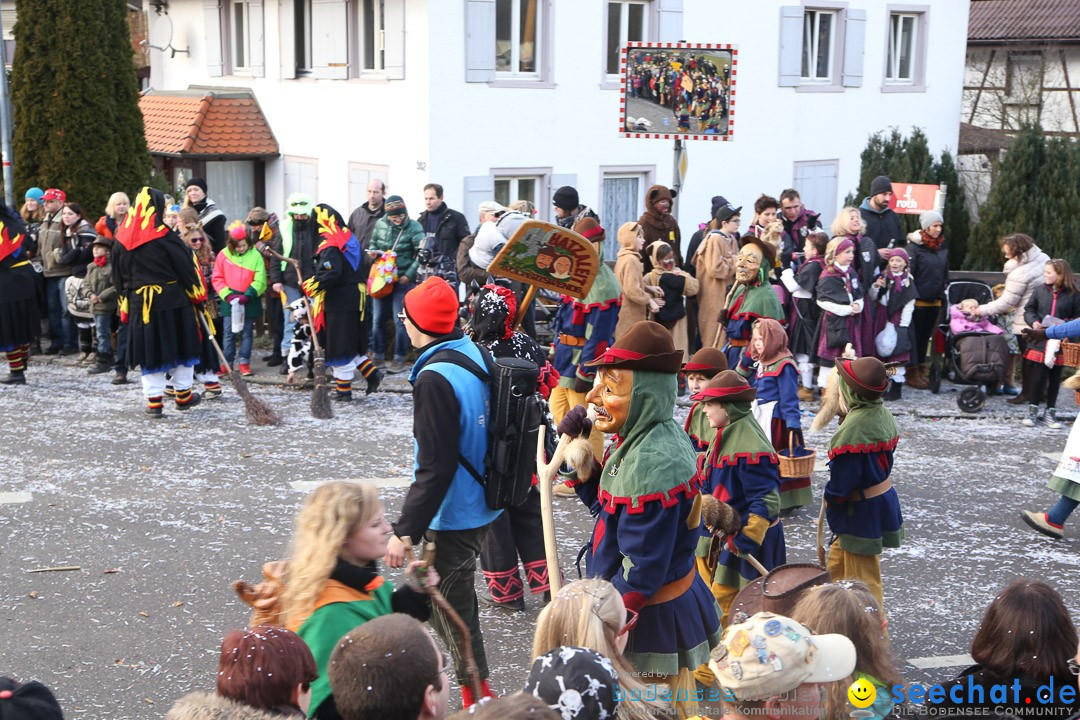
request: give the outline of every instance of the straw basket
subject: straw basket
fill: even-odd
[[[789,431],[789,441],[788,448],[778,452],[780,476],[784,478],[799,478],[811,476],[816,460],[816,450],[804,447],[800,455],[794,455],[794,431]]]
[[[1061,347],[1064,365],[1075,368],[1080,366],[1080,343],[1074,343],[1063,340]]]

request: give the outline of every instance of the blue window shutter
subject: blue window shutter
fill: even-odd
[[[659,42],[679,42],[685,38],[683,28],[683,0],[659,0],[659,27],[657,37]]]
[[[847,87],[861,87],[863,83],[863,75],[864,53],[866,26],[866,11],[862,9],[852,9],[845,12],[845,23],[844,46],[842,73],[842,86]]]
[[[804,10],[802,6],[781,6],[780,11],[779,63],[778,78],[778,85],[782,87],[795,87],[801,84],[802,64],[802,53]]]
[[[466,82],[491,82],[495,80],[495,63],[496,5],[495,0],[466,0],[466,24],[465,53],[466,65],[465,78]]]
[[[494,199],[494,178],[488,175],[483,176],[464,176],[464,195],[463,206],[460,210],[468,222],[469,227],[476,231],[479,225],[478,207],[481,202]]]
[[[221,77],[224,71],[221,13],[220,0],[203,0],[203,9],[206,45],[206,59],[209,77]]]

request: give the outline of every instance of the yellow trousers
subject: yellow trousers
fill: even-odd
[[[683,668],[677,675],[660,677],[659,680],[671,687],[672,697],[672,706],[679,720],[685,720],[697,715],[697,703],[693,698],[696,691],[695,676],[690,670]],[[705,664],[704,669],[712,676]]]
[[[552,390],[549,399],[549,404],[555,424],[559,423],[569,410],[578,405],[586,405],[586,393],[579,393],[569,388],[557,387]],[[597,461],[602,463],[604,443],[603,433],[594,428],[590,435],[589,441]]]
[[[884,616],[883,591],[879,555],[862,555],[846,551],[841,548],[838,542],[834,540],[829,550],[827,566],[832,581],[837,582],[843,580],[858,580],[866,584],[878,601]]]

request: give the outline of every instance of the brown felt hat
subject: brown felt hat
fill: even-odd
[[[605,238],[605,233],[604,228],[593,218],[589,217],[585,217],[578,220],[572,227],[572,231],[581,235],[592,242],[604,242]]]
[[[614,367],[674,374],[681,368],[682,351],[675,348],[670,332],[658,323],[645,320],[633,324],[628,331],[599,357],[595,360],[586,364],[587,367]]]
[[[727,357],[721,350],[711,347],[699,349],[683,366],[683,370],[688,373],[693,372],[700,373],[711,379],[718,373],[728,369]]]
[[[695,401],[702,401],[717,400],[724,403],[751,402],[756,396],[756,389],[750,386],[746,379],[733,370],[724,370],[711,379],[702,391],[690,398]]]
[[[771,268],[775,265],[776,259],[776,250],[774,246],[767,242],[753,235],[744,235],[741,240],[741,246],[752,245],[756,246],[762,251],[764,258],[764,267]]]
[[[747,619],[759,612],[767,612],[790,617],[797,603],[808,590],[816,586],[830,583],[830,577],[828,571],[815,564],[786,564],[773,569],[764,578],[758,577],[741,589],[732,602],[729,612],[730,616],[729,623],[737,624],[745,621],[739,613],[744,613]]]
[[[888,388],[889,381],[885,365],[875,357],[862,357],[853,360],[840,358],[836,359],[836,369],[845,383],[861,398],[871,400],[880,398]]]

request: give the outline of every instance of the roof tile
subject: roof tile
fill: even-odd
[[[279,151],[275,138],[254,97],[216,97],[212,91],[202,96],[180,95],[159,92],[144,95],[140,100],[148,146],[151,153],[173,155],[203,155],[226,156],[232,155],[257,156],[276,155]]]
[[[970,4],[968,36],[969,41],[1046,40],[1080,39],[1080,0],[973,0]]]

